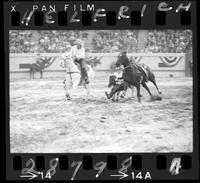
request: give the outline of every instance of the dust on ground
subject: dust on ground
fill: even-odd
[[[104,77],[96,77],[93,83],[89,102],[83,100],[85,93],[82,86],[73,93],[73,101],[64,101],[64,91],[62,83],[62,79],[48,79],[20,80],[10,81],[10,147],[12,153],[50,153],[91,152],[95,153],[110,152],[192,152],[193,148],[193,124],[192,85],[192,78],[157,78],[157,82],[159,87],[162,92],[162,101],[157,101],[151,102],[148,94],[144,89],[140,90],[143,96],[141,104],[137,102],[137,97],[131,99],[130,90],[125,99],[121,99],[118,103],[106,99],[104,92],[110,90],[107,88],[108,78]],[[146,83],[154,94],[158,93],[151,83]]]

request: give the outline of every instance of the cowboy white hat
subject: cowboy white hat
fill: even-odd
[[[78,44],[83,46],[84,44],[82,40],[81,39],[77,39],[75,42],[75,44]]]

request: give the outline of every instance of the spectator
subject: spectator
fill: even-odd
[[[152,52],[156,53],[159,52],[166,53],[166,52],[173,53],[171,52],[178,53],[182,53],[192,49],[192,32],[189,30],[183,30],[185,31],[179,30],[170,30],[160,31],[154,30],[148,32],[146,48],[145,50],[148,52]]]
[[[73,45],[75,40],[78,38],[82,39],[86,44],[90,36],[88,31],[73,31],[57,30],[49,31],[51,30],[35,31],[31,31],[11,30],[9,35],[10,51],[12,53],[33,53],[37,52],[42,53],[61,53],[65,51],[67,45]],[[150,30],[147,34],[147,42],[145,46],[139,50],[140,52],[163,53],[178,53],[187,52],[192,49],[192,32],[189,30]],[[137,35],[139,30],[114,30],[110,31],[107,30],[103,31],[96,31],[92,39],[92,44],[89,50],[95,50],[95,52],[118,52],[125,48],[129,52],[136,52],[138,45]]]

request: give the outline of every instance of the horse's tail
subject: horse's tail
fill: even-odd
[[[154,81],[155,80],[155,76],[154,73],[150,67],[146,65],[147,68],[146,69],[148,74],[148,78],[150,81]]]
[[[88,64],[88,71],[89,77],[93,78],[95,75],[95,69],[93,65],[92,64]]]
[[[87,62],[88,68],[89,70],[90,66],[95,73],[95,68],[93,64],[88,64]]]
[[[95,72],[95,69],[94,64],[90,63],[87,63],[88,66],[92,66],[91,67]]]

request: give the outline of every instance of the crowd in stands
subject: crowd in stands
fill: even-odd
[[[80,38],[82,39],[86,37],[87,37],[87,33],[79,31],[60,31],[54,30],[56,31],[40,31],[39,47],[41,48],[40,51],[41,52],[54,53],[52,52],[60,53],[65,52],[67,46],[72,45],[73,45],[74,40],[78,39],[76,38]]]
[[[136,31],[100,31],[94,36],[93,41],[94,48],[95,50],[99,50],[101,52],[117,52],[123,49],[123,50],[127,50],[129,52],[133,51],[136,49],[137,45],[137,36]]]
[[[101,31],[94,31],[92,41],[91,39],[92,50],[95,52],[118,52],[124,50],[135,53],[136,52],[146,52],[159,53],[157,52],[166,53],[177,53],[186,52],[192,49],[192,32],[189,30],[152,30],[147,32],[146,37],[146,42],[142,50],[137,50],[138,40],[138,34],[139,30],[120,30],[122,31],[116,30],[103,30]],[[77,31],[57,30],[49,31],[51,30],[35,31],[13,30],[9,32],[9,37],[10,53],[61,53],[65,51],[68,46],[72,46],[74,41],[78,38],[82,39],[86,43],[88,39],[88,31]]]
[[[11,53],[22,53],[35,52],[34,48],[35,50],[34,44],[35,44],[32,40],[32,32],[30,31],[23,31],[13,30],[9,32],[9,48]]]
[[[52,30],[54,31],[45,30],[33,32],[34,31],[25,31],[11,30],[9,36],[10,52],[13,53],[61,53],[65,51],[67,46],[72,45],[75,39],[79,38],[83,39],[87,39],[87,32],[85,31],[66,31]],[[34,32],[36,34],[36,40],[34,40],[34,36],[33,36]]]
[[[158,53],[158,52],[165,53],[179,53],[186,52],[192,49],[192,32],[189,30],[183,30],[185,31],[179,30],[168,30],[164,31],[152,30],[154,31],[149,31],[147,37],[147,43],[145,47],[145,52],[149,52]]]

